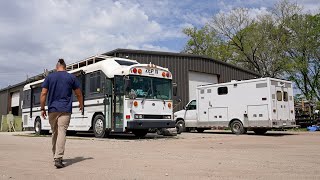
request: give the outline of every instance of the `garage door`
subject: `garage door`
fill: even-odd
[[[189,100],[196,99],[196,87],[200,85],[210,84],[214,84],[218,83],[218,79],[217,75],[205,73],[202,73],[189,71]]]
[[[12,94],[11,103],[11,107],[14,107],[19,106],[20,92],[16,92]]]

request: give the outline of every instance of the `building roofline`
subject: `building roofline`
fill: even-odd
[[[185,53],[172,52],[158,51],[144,50],[130,49],[118,48],[101,54],[104,55],[111,56],[116,53],[140,53],[156,55],[165,55],[170,56],[185,57],[189,57],[205,59],[213,61],[217,63],[225,65],[242,71],[261,77],[261,75],[252,71],[242,68],[239,67],[229,63],[218,60],[205,56],[201,55],[197,55]],[[44,75],[41,72],[40,74],[30,78],[28,80],[12,85],[10,85],[2,89],[0,89],[0,92],[6,91],[13,88],[23,85],[27,84],[30,80],[39,78],[39,77]],[[70,63],[72,64],[76,63],[74,62],[75,63]],[[49,71],[50,72],[53,70]]]
[[[172,56],[187,57],[200,58],[210,60],[215,62],[221,64],[237,69],[260,77],[262,76],[258,73],[245,69],[229,63],[211,58],[207,56],[199,55],[184,53],[171,52],[159,51],[146,50],[128,49],[118,48],[111,51],[102,54],[105,55],[109,55],[109,56],[116,53],[142,53],[156,55],[165,55]]]

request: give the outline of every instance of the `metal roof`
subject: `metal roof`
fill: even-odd
[[[118,53],[130,53],[143,54],[158,55],[169,56],[188,57],[198,58],[210,60],[215,62],[221,64],[238,69],[254,75],[261,76],[261,75],[257,73],[237,66],[226,62],[214,59],[207,56],[199,55],[184,53],[170,52],[158,51],[144,50],[126,49],[119,48],[105,53],[102,54],[104,55],[113,56],[113,54]]]

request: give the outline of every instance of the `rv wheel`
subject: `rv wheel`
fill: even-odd
[[[93,130],[95,137],[99,138],[103,138],[108,136],[109,134],[109,132],[105,130],[107,129],[104,127],[106,127],[104,117],[103,115],[99,114],[100,115],[96,115],[93,122]]]
[[[34,123],[34,128],[36,136],[37,135],[44,135],[49,134],[49,131],[47,130],[42,130],[41,121],[42,120],[38,117],[37,117]]]
[[[230,125],[231,130],[234,134],[238,134],[237,135],[245,133],[245,128],[244,128],[242,123],[240,123],[242,122],[238,120],[234,120]]]
[[[201,128],[197,128],[197,132],[202,133],[203,133],[205,129]]]
[[[255,134],[260,135],[266,134],[265,133],[269,130],[265,129],[254,129],[253,132],[254,130]]]
[[[183,120],[178,120],[176,123],[177,134],[181,134],[185,129],[185,124]]]

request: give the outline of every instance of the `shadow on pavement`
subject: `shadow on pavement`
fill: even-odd
[[[73,164],[78,163],[82,161],[84,161],[90,159],[94,159],[91,157],[86,158],[82,157],[74,157],[76,158],[63,159],[64,162],[66,162],[65,166],[69,166]]]
[[[253,136],[251,135],[258,136],[272,136],[270,137],[274,136],[275,137],[280,136],[297,135],[297,134],[292,133],[284,131],[281,132],[277,131],[268,131],[266,134],[262,135],[258,135],[253,132],[250,132],[250,131],[245,134],[242,135],[248,135]],[[218,134],[224,135],[228,134],[231,135],[235,135],[230,131],[207,131],[206,133],[206,131],[202,133],[196,132],[191,132],[189,133],[204,134],[215,134],[220,135]],[[185,131],[184,133],[186,133]]]
[[[149,133],[144,137],[139,138],[132,134],[124,134],[126,133],[120,134],[113,133],[108,136],[109,137],[103,138],[100,139],[108,139],[125,140],[132,140],[147,139],[145,140],[152,139],[169,139],[177,137],[178,136],[167,136],[159,135],[156,133]],[[94,134],[92,133],[87,133],[79,132],[75,135],[69,136],[72,137],[90,137],[95,138]]]

